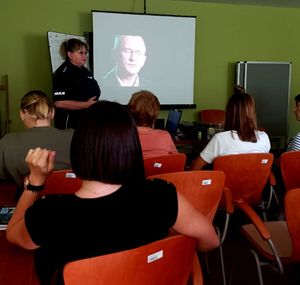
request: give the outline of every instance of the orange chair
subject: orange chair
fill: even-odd
[[[45,188],[41,193],[42,196],[49,194],[72,194],[78,190],[81,186],[82,182],[82,180],[76,177],[76,175],[71,171],[73,170],[56,170],[51,173],[47,178],[46,182],[45,183]]]
[[[206,109],[198,112],[198,114],[200,122],[217,125],[220,124],[224,125],[226,112],[224,110],[216,109]]]
[[[264,217],[266,220],[265,211],[269,208],[271,199],[274,194],[274,188],[270,187],[269,201],[267,202],[262,201],[262,193],[268,181],[274,186],[276,182],[274,177],[271,172],[271,169],[274,157],[272,153],[250,153],[246,154],[236,154],[217,157],[213,163],[214,170],[223,170],[226,176],[225,185],[230,191],[232,196],[233,205],[240,209],[240,205],[245,204],[252,206],[260,205],[263,211]]]
[[[168,173],[175,172],[184,171],[186,162],[186,155],[183,153],[179,153],[177,154],[173,154],[161,156],[146,158],[144,160],[144,165],[145,169],[146,177],[153,175],[164,173]]]
[[[270,197],[267,205],[262,199],[262,193],[268,181],[274,185],[275,185],[275,178],[271,173],[271,169],[274,157],[272,153],[249,153],[245,154],[235,154],[218,157],[214,160],[213,165],[214,169],[224,171],[225,175],[225,188],[228,188],[231,193],[233,206],[243,211],[245,207],[251,209],[252,206],[258,205],[262,207],[264,219],[266,220],[265,212],[270,205]],[[270,196],[274,192],[274,188],[270,186]]]
[[[280,162],[281,171],[282,177],[286,191],[287,191],[294,188],[300,188],[300,151],[289,151],[291,152],[286,152],[281,155]]]
[[[283,275],[284,269],[282,264],[295,263],[300,263],[300,237],[299,233],[300,225],[300,188],[296,188],[288,191],[285,196],[285,209],[286,221],[281,221],[263,222],[257,214],[253,210],[253,209],[247,206],[243,206],[243,210],[251,220],[253,224],[245,225],[240,230],[252,244],[256,251],[251,250],[256,262],[260,284],[263,285],[263,281],[261,267],[265,265],[269,265],[274,269]],[[259,256],[263,257],[263,262],[259,261]]]
[[[225,176],[223,171],[187,171],[183,172],[167,173],[148,177],[148,179],[160,178],[173,183],[178,191],[183,194],[196,209],[204,215],[208,217],[211,222],[212,222],[218,208],[223,192],[224,188]],[[225,198],[228,203],[226,221],[222,237],[220,237],[220,243],[222,244],[225,238],[229,217],[233,210],[231,203],[231,198],[227,196],[229,193],[225,191]],[[222,247],[220,244],[220,253],[222,270],[223,284],[226,284],[225,270],[224,265]]]
[[[80,285],[84,284],[95,285],[104,285],[108,284],[113,285],[154,285],[179,285],[194,284],[200,285],[204,283],[196,254],[197,241],[193,238],[181,235],[177,235],[160,240],[137,248],[101,256],[94,257],[71,262],[65,265],[63,272],[65,285]]]
[[[204,215],[208,217],[211,222],[212,222],[218,208],[221,197],[223,192],[225,180],[225,176],[223,171],[201,171],[187,171],[181,172],[167,173],[150,176],[149,175],[148,179],[152,179],[159,178],[165,180],[174,184],[177,190],[185,196],[194,207]]]
[[[12,205],[16,203],[16,198],[18,185],[15,182],[11,181],[2,181],[4,182],[0,182],[0,205],[7,205],[11,204]]]

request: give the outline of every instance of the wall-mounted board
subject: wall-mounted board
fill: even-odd
[[[51,62],[52,72],[53,74],[57,68],[64,62],[64,58],[61,57],[59,50],[60,50],[60,46],[62,42],[71,38],[77,38],[81,40],[86,43],[87,43],[87,41],[86,37],[82,36],[75,35],[57,32],[53,32],[49,31],[47,34]],[[88,62],[89,64],[89,59],[87,59],[87,66],[86,66],[89,70]]]
[[[291,68],[292,66],[290,62],[266,62],[244,61],[240,61],[236,63],[236,84],[244,86],[245,90],[254,97],[256,104],[258,126],[265,128],[270,137],[287,137],[288,133],[289,105],[290,84],[291,76]]]

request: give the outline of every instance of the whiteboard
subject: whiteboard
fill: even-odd
[[[87,39],[83,36],[81,36],[69,34],[57,32],[53,32],[49,31],[47,34],[48,38],[48,41],[50,56],[52,71],[53,74],[56,70],[65,60],[66,59],[62,58],[59,52],[61,43],[66,40],[72,38],[77,38],[81,40],[86,43],[87,43]],[[88,57],[86,62],[87,62],[85,67],[89,69],[89,59]]]
[[[291,62],[266,62],[244,61],[240,61],[236,63],[236,84],[244,86],[245,90],[254,97],[256,104],[256,109],[258,125],[260,127],[266,128],[268,134],[273,137],[288,137],[289,102],[291,74]]]

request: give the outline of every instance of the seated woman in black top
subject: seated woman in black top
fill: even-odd
[[[64,264],[70,261],[124,250],[137,247],[166,237],[170,228],[180,233],[196,237],[199,241],[199,249],[208,250],[218,246],[219,241],[212,225],[203,215],[196,211],[182,195],[178,193],[173,185],[161,180],[146,180],[145,175],[141,148],[135,123],[126,108],[117,103],[105,101],[100,101],[91,106],[85,113],[74,133],[71,145],[71,161],[73,169],[77,176],[83,180],[82,186],[75,194],[57,195],[49,195],[36,201],[36,192],[44,183],[47,176],[52,171],[55,158],[55,152],[45,149],[37,148],[28,152],[26,159],[31,171],[29,177],[30,186],[24,190],[7,230],[7,237],[9,241],[27,249],[36,249],[36,268],[42,284],[49,284],[55,270],[63,267]]]

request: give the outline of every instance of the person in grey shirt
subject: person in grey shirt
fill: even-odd
[[[55,111],[52,104],[47,96],[44,92],[37,90],[29,91],[21,100],[20,109],[20,117],[26,129],[24,131],[8,133],[0,140],[0,179],[11,180],[15,181],[21,190],[23,187],[23,179],[30,172],[25,162],[26,155],[29,149],[38,147],[56,150],[56,161],[54,169],[71,169],[69,153],[71,139],[74,131],[70,130],[66,131],[57,129],[51,126],[51,122],[54,117]]]

